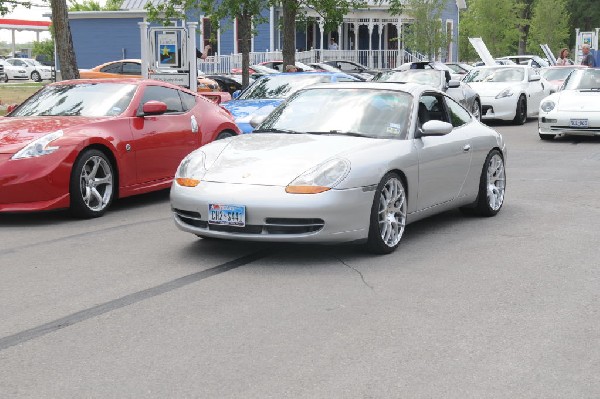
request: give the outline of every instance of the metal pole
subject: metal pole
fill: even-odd
[[[145,22],[137,22],[140,28],[141,58],[141,71],[143,79],[148,79],[149,60],[148,31],[149,23],[144,21]]]
[[[198,72],[196,56],[196,31],[198,24],[197,22],[187,22],[188,46],[187,50],[188,54],[190,87],[190,91],[197,92],[197,80]]]

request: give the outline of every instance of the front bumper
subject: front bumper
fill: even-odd
[[[34,158],[15,160],[9,159],[13,154],[0,154],[0,212],[37,211],[64,208],[69,207],[69,184],[72,160],[68,160],[70,153],[67,149],[61,148],[54,153]]]
[[[494,119],[509,120],[514,120],[516,113],[516,105],[518,97],[514,95],[497,99],[494,97],[481,97],[482,111],[481,119],[484,120]]]
[[[600,112],[592,112],[588,111],[582,112],[560,112],[552,111],[548,113],[541,111],[538,120],[538,130],[540,134],[551,135],[567,135],[590,136],[596,136],[600,135]],[[584,119],[588,121],[588,128],[572,128],[570,125],[572,119]]]
[[[284,187],[203,182],[196,187],[183,187],[174,182],[171,191],[171,205],[177,227],[184,231],[203,236],[228,239],[258,241],[339,243],[366,239],[368,235],[370,212],[375,191],[366,191],[361,188],[342,190],[331,190],[318,194],[287,194]],[[208,224],[208,204],[244,205],[246,209],[246,227],[220,226]]]

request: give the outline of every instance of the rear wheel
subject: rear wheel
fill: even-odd
[[[471,108],[471,112],[475,118],[479,121],[481,120],[481,106],[479,100],[475,99]]]
[[[503,204],[504,200],[506,180],[504,162],[501,154],[498,150],[494,149],[488,155],[483,166],[480,181],[478,196],[476,204],[471,212],[481,216],[495,216],[500,210]]]
[[[226,138],[235,136],[236,134],[230,131],[224,131],[220,133],[219,134],[216,139],[217,140],[225,139]]]
[[[90,149],[83,152],[76,161],[71,174],[70,189],[71,212],[77,217],[88,218],[92,218],[102,216],[110,205],[114,196],[114,183],[115,179],[112,165],[106,155],[100,151],[94,149]]]
[[[401,179],[396,173],[390,172],[385,175],[379,184],[376,190],[371,210],[369,232],[367,246],[368,250],[374,253],[381,254],[391,253],[398,247],[404,231],[406,222],[407,204],[406,192]]]
[[[526,98],[522,95],[521,95],[517,103],[515,119],[514,117],[513,122],[518,125],[522,125],[526,122],[527,118],[527,103]]]
[[[7,83],[9,80],[8,76],[5,72],[5,74],[3,78],[3,82]]]

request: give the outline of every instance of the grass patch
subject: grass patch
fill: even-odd
[[[45,83],[35,83],[6,83],[0,84],[0,99],[1,105],[5,107],[11,104],[18,104],[22,102],[40,89],[45,86]]]

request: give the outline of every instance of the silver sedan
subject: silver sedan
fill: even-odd
[[[462,106],[440,91],[418,84],[358,83],[342,83],[334,85],[316,85],[298,92],[266,118],[253,133],[211,143],[189,154],[180,164],[171,191],[171,204],[176,225],[182,230],[204,237],[243,240],[293,242],[365,242],[370,250],[377,253],[390,253],[398,247],[407,224],[442,211],[459,207],[465,212],[491,217],[499,212],[504,201],[506,147],[500,134],[480,123]]]

